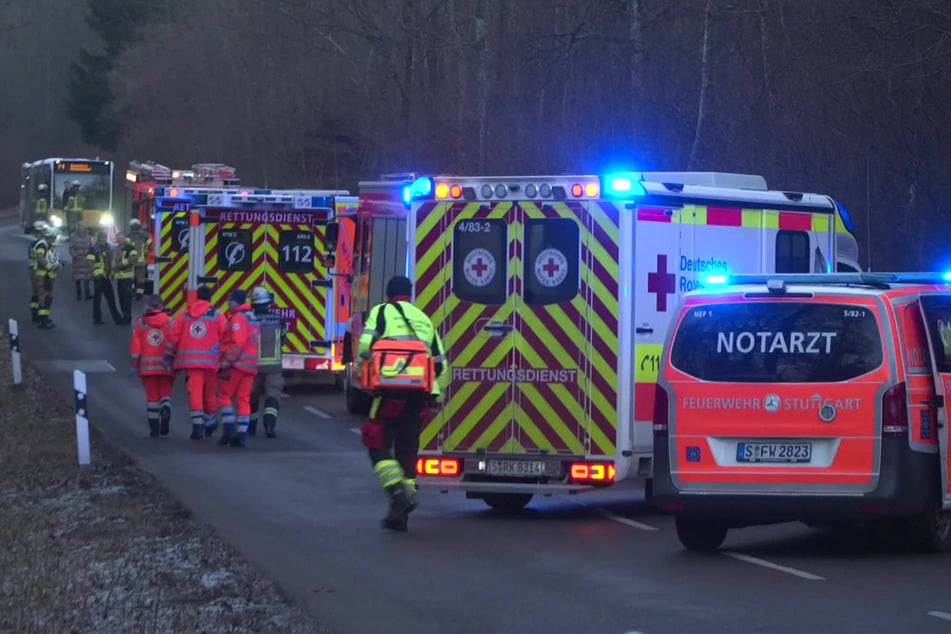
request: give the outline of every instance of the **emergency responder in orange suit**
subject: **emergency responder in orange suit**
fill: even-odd
[[[251,411],[250,398],[254,378],[257,372],[258,356],[258,324],[253,314],[251,305],[246,302],[246,290],[233,290],[229,298],[229,308],[226,314],[227,326],[222,339],[218,378],[218,403],[221,413],[223,433],[218,445],[229,445],[236,447],[245,447]]]
[[[185,307],[175,319],[169,331],[165,349],[165,363],[170,368],[174,357],[174,370],[185,370],[192,427],[191,439],[198,440],[212,435],[217,428],[216,416],[217,406],[216,388],[220,343],[226,327],[226,316],[211,305],[211,290],[205,285],[197,289],[195,302]]]
[[[395,276],[388,281],[386,291],[388,302],[371,308],[358,344],[358,353],[362,363],[371,357],[371,344],[380,339],[416,339],[426,342],[435,366],[435,379],[431,394],[394,397],[384,394],[373,399],[369,418],[362,424],[362,437],[381,485],[390,497],[389,513],[382,522],[384,528],[402,531],[407,529],[408,515],[416,506],[416,464],[422,420],[428,417],[430,408],[441,402],[441,393],[449,373],[442,341],[430,318],[411,303],[412,281],[402,276]]]
[[[135,322],[129,348],[131,359],[130,376],[139,375],[145,390],[147,405],[147,415],[150,437],[168,436],[171,413],[171,396],[174,377],[174,371],[164,363],[166,338],[174,320],[163,309],[161,300],[154,296],[149,298],[145,313]]]

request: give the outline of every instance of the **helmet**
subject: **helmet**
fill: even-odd
[[[50,227],[45,222],[41,221],[36,221],[33,225],[33,229],[35,233],[42,234],[46,234],[50,232]]]
[[[132,218],[129,222],[129,228],[134,230],[140,227],[141,225],[140,221],[136,218]]]
[[[250,297],[250,303],[253,305],[270,305],[273,301],[273,296],[264,286],[257,286],[252,291]]]

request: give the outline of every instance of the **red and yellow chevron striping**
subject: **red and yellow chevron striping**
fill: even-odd
[[[187,252],[178,250],[182,237],[179,232],[188,231],[187,213],[162,213],[160,223],[160,231],[158,245],[158,258],[156,264],[159,285],[158,292],[163,304],[169,309],[176,313],[184,307],[188,264]]]

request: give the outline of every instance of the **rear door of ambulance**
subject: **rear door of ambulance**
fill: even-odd
[[[166,307],[176,313],[185,306],[185,292],[188,274],[188,251],[190,239],[190,230],[188,222],[188,211],[161,210],[157,209],[154,232],[155,258],[155,280],[157,293]]]
[[[257,285],[264,285],[275,296],[275,308],[288,324],[288,336],[283,350],[285,369],[304,370],[307,366],[307,359],[319,354],[318,362],[329,368],[332,343],[327,340],[326,303],[331,282],[319,250],[323,248],[324,232],[330,211],[208,208],[205,220],[205,271],[208,278],[217,280],[213,284],[213,305],[226,309],[229,292],[239,289],[249,292]]]
[[[445,203],[427,202],[416,205],[416,253],[417,305],[433,317],[447,345],[452,375],[442,410],[423,428],[423,449],[466,454],[485,452],[487,459],[465,467],[493,477],[562,477],[562,461],[542,457],[598,455],[614,455],[616,442],[618,213],[589,212],[589,202],[551,203],[543,206],[528,202],[488,201]],[[592,245],[592,233],[602,241]]]
[[[905,403],[903,384],[889,384],[897,369],[883,352],[894,346],[881,304],[873,295],[850,294],[795,298],[792,291],[783,298],[772,297],[766,292],[688,301],[665,354],[663,385],[671,405],[669,456],[673,484],[683,492],[865,493],[875,489],[879,477],[882,430],[881,413],[891,401]]]
[[[951,508],[951,481],[948,476],[951,471],[951,453],[948,448],[951,443],[951,428],[948,418],[949,399],[951,399],[951,295],[944,291],[935,291],[920,294],[919,302],[925,319],[927,335],[931,351],[930,359],[934,376],[934,385],[942,406],[936,408],[936,420],[934,433],[937,434],[940,463],[941,487],[943,505],[946,510]]]
[[[414,268],[416,305],[431,317],[443,340],[451,366],[449,386],[443,394],[443,405],[422,429],[420,446],[423,451],[449,454],[502,453],[509,443],[515,414],[514,392],[516,279],[518,244],[517,208],[510,202],[454,202],[422,201],[414,204],[415,246]]]

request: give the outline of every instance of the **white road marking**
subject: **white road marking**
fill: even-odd
[[[814,574],[778,564],[740,553],[728,551],[720,551],[725,555],[738,560],[793,575],[804,579],[816,581],[825,579],[825,578]]]
[[[658,528],[653,526],[623,517],[611,514],[599,509],[599,511],[605,518],[640,530],[649,531],[654,531],[659,530]]]
[[[352,427],[354,428],[349,428],[351,432],[357,435],[362,435],[362,431],[358,428]]]
[[[331,419],[334,417],[329,414],[315,407],[311,406],[305,406],[302,408],[317,416],[326,419]]]
[[[949,621],[951,621],[951,613],[939,611],[930,611],[928,614],[933,617]]]

